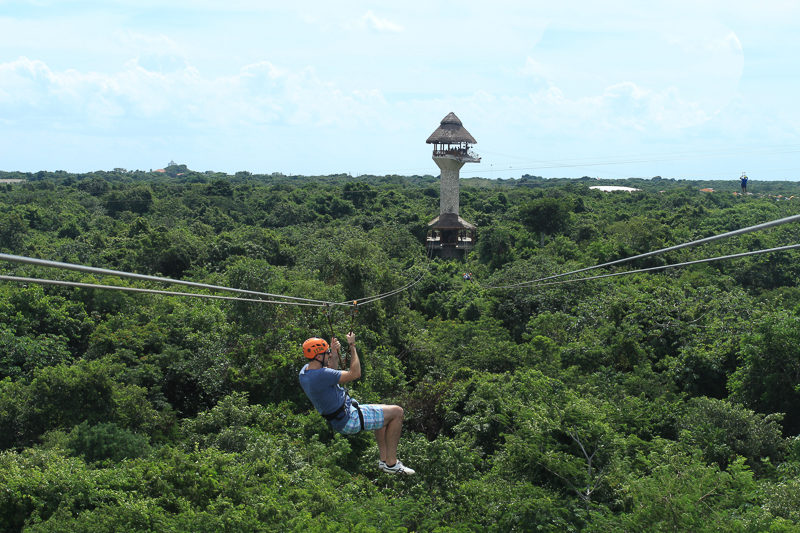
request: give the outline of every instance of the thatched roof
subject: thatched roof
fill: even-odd
[[[441,122],[440,126],[431,134],[425,143],[432,144],[456,144],[464,142],[472,144],[478,143],[471,134],[463,127],[462,123],[454,113],[450,112]]]
[[[445,213],[435,218],[430,222],[428,223],[428,227],[432,229],[476,229],[476,227],[459,216],[453,213]]]

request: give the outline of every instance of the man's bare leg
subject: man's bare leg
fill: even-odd
[[[380,459],[388,465],[394,465],[397,461],[397,449],[402,429],[402,424],[404,413],[402,407],[395,405],[381,405],[384,415],[384,427],[374,431],[379,449]]]
[[[386,462],[386,425],[379,429],[374,431],[379,450],[380,460]]]

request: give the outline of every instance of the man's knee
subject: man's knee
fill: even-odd
[[[403,408],[397,405],[385,405],[384,408],[384,416],[387,421],[398,419],[398,420],[402,420],[404,416],[404,412]]]

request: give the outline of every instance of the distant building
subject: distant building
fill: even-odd
[[[599,190],[605,192],[631,192],[640,191],[641,189],[631,187],[619,186],[591,186],[590,189]]]
[[[440,214],[428,224],[427,247],[431,254],[444,258],[463,258],[466,253],[473,248],[476,237],[476,227],[459,216],[459,173],[462,166],[469,162],[480,162],[480,158],[472,152],[471,145],[477,143],[473,136],[464,128],[462,123],[452,111],[441,122],[439,127],[431,134],[426,143],[433,144],[433,160],[440,169]]]

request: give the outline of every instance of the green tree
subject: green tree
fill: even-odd
[[[118,462],[124,459],[139,457],[147,454],[149,449],[148,437],[123,428],[112,422],[101,423],[94,425],[90,425],[85,421],[74,427],[68,436],[67,445],[72,455],[82,457],[88,462],[97,462],[107,460]]]
[[[710,463],[716,463],[724,470],[739,457],[744,457],[749,467],[756,473],[763,472],[762,460],[772,463],[783,462],[787,445],[782,436],[781,415],[760,415],[750,410],[723,400],[701,397],[690,400],[687,411],[678,424],[681,429],[680,440],[691,444],[692,448],[702,450],[704,458]]]
[[[4,248],[10,251],[18,251],[23,243],[24,236],[28,230],[28,224],[19,214],[12,212],[10,213],[0,213],[0,248]]]
[[[540,244],[544,246],[545,235],[551,235],[555,233],[563,231],[566,227],[569,220],[569,209],[565,201],[559,198],[543,197],[531,201],[524,205],[520,210],[520,214],[522,222],[529,230],[540,234]]]
[[[741,345],[741,362],[728,381],[732,396],[760,413],[786,413],[785,430],[790,434],[797,433],[800,428],[800,392],[796,386],[800,381],[800,361],[797,356],[797,347],[800,342],[800,317],[785,310],[779,310],[760,317],[754,327],[754,332],[743,339]]]

